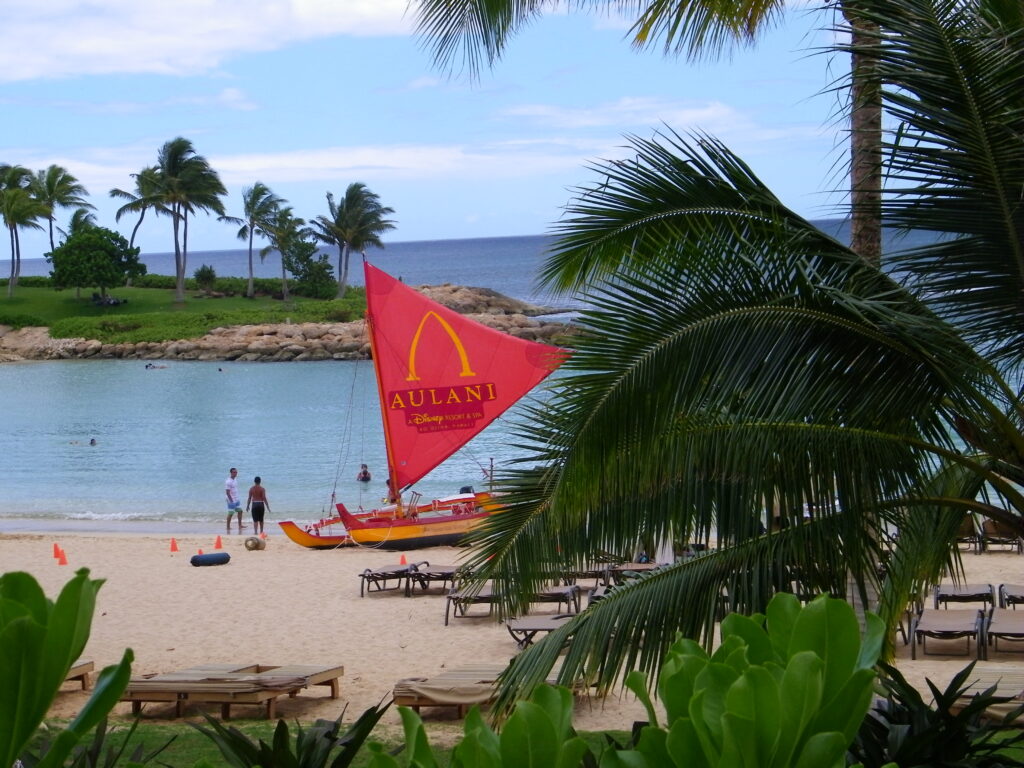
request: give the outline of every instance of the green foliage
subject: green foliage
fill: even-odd
[[[0,313],[0,325],[5,325],[10,326],[15,329],[19,329],[25,327],[33,327],[44,326],[47,324],[40,318],[32,315]]]
[[[316,244],[304,240],[295,242],[289,253],[284,255],[285,269],[296,278],[292,288],[295,293],[313,298],[330,299],[336,295],[336,284],[332,266],[327,256],[319,253]]]
[[[147,752],[144,745],[140,742],[136,743],[129,754],[127,750],[139,724],[139,719],[134,720],[119,743],[114,743],[113,737],[119,730],[115,728],[107,731],[107,721],[105,717],[97,725],[92,739],[89,744],[76,747],[72,756],[65,765],[69,768],[112,768],[126,758],[128,766],[142,766],[154,761],[177,737],[173,736],[158,748]],[[21,761],[24,768],[36,768],[45,756],[51,746],[49,742],[44,742],[38,754],[30,753],[23,754]]]
[[[195,280],[195,284],[199,289],[208,293],[212,291],[216,282],[217,277],[213,267],[205,264],[195,270],[194,276]]]
[[[82,287],[97,287],[106,289],[121,285],[129,278],[134,278],[145,274],[147,268],[138,260],[139,248],[130,248],[125,238],[118,233],[102,227],[90,227],[71,234],[63,244],[55,248],[46,258],[54,266],[51,273],[52,283],[55,288]]]
[[[974,666],[973,662],[955,676],[944,690],[940,691],[932,682],[927,681],[934,698],[934,705],[927,704],[917,689],[909,683],[896,668],[883,664],[880,682],[888,698],[876,705],[865,718],[850,749],[850,758],[869,768],[879,768],[891,762],[903,766],[998,768],[1024,765],[1022,761],[1005,753],[1008,747],[1024,744],[1024,732],[1007,730],[1010,723],[1024,712],[1024,704],[1009,711],[1002,719],[994,721],[983,716],[988,707],[1014,701],[1013,697],[996,696],[994,687],[974,694],[967,705],[956,710],[955,705],[966,695]]]
[[[297,723],[294,744],[285,720],[279,720],[271,742],[260,739],[255,742],[235,727],[226,727],[204,714],[209,727],[193,724],[195,728],[204,734],[214,742],[229,765],[238,768],[318,768],[328,765],[332,768],[344,768],[351,765],[366,739],[390,704],[368,708],[347,731],[340,733],[344,711],[335,721],[317,720],[310,728],[304,729]]]
[[[97,592],[103,581],[88,579],[88,569],[81,569],[65,586],[55,602],[47,599],[37,581],[28,573],[12,572],[0,576],[0,765],[9,766],[22,754],[47,712],[70,667],[79,657],[88,640]],[[38,764],[39,768],[50,768],[61,765],[84,734],[100,723],[116,703],[129,678],[132,653],[127,649],[121,662],[102,671],[90,698],[74,720],[58,733],[47,753]]]
[[[42,276],[24,276],[18,278],[18,287],[43,288],[48,288],[52,287],[52,281],[50,277]],[[9,282],[9,278],[2,278],[0,281],[0,286],[6,287]]]

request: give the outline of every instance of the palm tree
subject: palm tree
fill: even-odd
[[[581,190],[556,232],[559,239],[543,273],[550,286],[574,287],[591,308],[581,313],[574,351],[549,397],[518,429],[529,454],[500,480],[507,509],[478,532],[469,562],[479,582],[494,578],[504,616],[521,612],[540,584],[560,568],[580,568],[609,552],[626,559],[644,542],[718,542],[716,551],[682,560],[617,587],[575,619],[520,655],[503,682],[500,704],[507,705],[548,673],[571,637],[560,675],[565,682],[587,673],[606,689],[628,668],[655,670],[676,633],[708,642],[721,610],[760,611],[775,590],[846,594],[848,574],[861,598],[878,589],[878,612],[892,628],[910,596],[958,564],[954,538],[967,511],[1024,529],[1024,406],[1020,391],[1024,329],[1024,212],[1018,194],[1024,186],[1024,60],[1024,17],[1011,4],[930,0],[864,0],[859,9],[880,32],[857,53],[872,56],[895,129],[884,145],[891,187],[882,210],[887,223],[944,235],[929,245],[889,255],[882,270],[786,208],[737,156],[710,136],[633,139],[634,159],[600,166],[601,181]]]
[[[31,171],[21,166],[0,164],[0,218],[8,229],[11,255],[11,267],[7,292],[8,298],[12,297],[20,275],[21,257],[19,229],[43,229],[36,220],[49,214],[46,205],[34,198],[29,190],[32,177]]]
[[[92,205],[86,201],[85,197],[88,193],[85,187],[67,169],[52,163],[47,169],[38,171],[32,179],[29,188],[34,197],[46,206],[49,211],[47,215],[50,246],[51,252],[55,247],[54,234],[55,212],[57,208],[75,208],[94,209]]]
[[[125,215],[131,213],[138,213],[139,217],[132,230],[128,246],[133,249],[135,238],[148,210],[152,208],[159,213],[163,211],[155,201],[158,187],[158,167],[150,166],[131,176],[135,179],[135,191],[128,191],[117,188],[111,189],[109,193],[111,197],[124,199],[128,201],[115,212],[115,221],[119,221]]]
[[[282,204],[288,202],[277,196],[262,182],[257,181],[253,186],[243,190],[243,200],[244,218],[239,220],[242,225],[237,234],[238,239],[248,241],[248,278],[246,296],[251,299],[254,294],[253,259],[253,241],[256,234],[266,235],[266,226],[272,220]]]
[[[175,301],[180,303],[185,301],[184,289],[187,266],[188,217],[197,211],[211,211],[223,217],[225,212],[221,197],[227,193],[223,183],[204,157],[196,153],[191,141],[179,137],[165,143],[159,151],[153,179],[155,186],[151,193],[142,197],[141,202],[171,216],[174,236],[176,276]]]
[[[315,237],[322,242],[338,246],[339,251],[338,274],[338,298],[343,298],[346,291],[350,252],[355,251],[364,255],[368,247],[384,248],[380,235],[395,228],[395,222],[386,218],[395,211],[381,204],[379,196],[368,189],[364,183],[355,182],[349,185],[341,202],[337,204],[331,192],[326,194],[330,216],[318,216],[312,223]]]
[[[73,212],[69,222],[67,231],[60,230],[66,238],[84,230],[97,227],[97,220],[94,214],[89,210],[83,207],[79,207]]]
[[[261,262],[271,251],[276,250],[281,258],[282,300],[289,301],[289,294],[286,267],[287,254],[291,252],[291,247],[294,242],[311,238],[314,234],[306,225],[305,220],[294,216],[293,208],[278,206],[268,219],[261,225],[261,232],[270,240],[271,244],[260,251]]]
[[[644,0],[632,4],[615,0],[591,0],[577,5],[636,14],[631,31],[635,47],[644,48],[662,40],[666,54],[682,53],[693,59],[727,54],[733,44],[749,44],[780,18],[787,0],[753,0],[746,2],[711,0]],[[858,12],[860,0],[832,0],[825,4],[841,11],[856,45],[852,50],[850,104],[850,169],[851,239],[854,250],[873,263],[881,262],[881,228],[878,217],[881,188],[881,112],[869,44],[876,36],[871,22]],[[491,66],[503,54],[511,35],[547,10],[559,7],[558,0],[419,0],[417,7],[417,32],[431,43],[436,61],[449,68],[460,58],[474,77],[484,62]]]

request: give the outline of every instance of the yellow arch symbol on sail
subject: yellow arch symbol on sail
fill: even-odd
[[[476,376],[470,365],[469,359],[464,346],[456,331],[439,315],[431,310],[424,314],[414,335],[409,351],[409,360],[407,381],[416,381],[421,380],[416,371],[416,355],[422,332],[428,319],[433,318],[440,324],[451,340],[459,356],[461,366],[460,377]]]

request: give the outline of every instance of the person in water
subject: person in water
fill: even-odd
[[[359,472],[357,473],[356,480],[360,482],[368,482],[372,480],[372,477],[367,465],[368,464],[361,464]]]
[[[264,521],[265,513],[270,511],[265,488],[261,484],[261,478],[257,475],[254,479],[254,485],[249,488],[246,510],[249,511],[251,506],[251,514],[255,533],[260,534],[264,532]]]

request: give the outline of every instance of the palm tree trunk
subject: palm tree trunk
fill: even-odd
[[[289,295],[288,286],[285,267],[283,254],[281,259],[282,291],[282,301],[289,301]]]
[[[48,217],[49,236],[49,240],[51,248],[51,254],[55,249],[54,237],[53,233],[54,225],[54,220],[52,216]]]
[[[340,248],[339,263],[339,271],[338,290],[336,298],[340,299],[344,298],[347,288],[347,279],[350,249],[346,241]]]
[[[137,233],[143,222],[146,213],[146,209],[144,207],[141,212],[138,220],[132,231],[129,243],[130,248],[134,247],[134,241],[136,237]]]
[[[246,297],[250,299],[254,297],[253,253],[253,229],[252,224],[250,221],[248,244],[248,280],[246,292]]]
[[[21,255],[20,250],[20,237],[16,226],[13,231],[15,250],[14,271],[13,284],[15,287],[20,279]]]
[[[175,303],[184,303],[184,265],[182,259],[179,231],[180,224],[178,210],[176,204],[172,209],[171,214],[173,226],[175,251],[176,282],[175,283]]]
[[[12,225],[9,229],[9,235],[11,251],[11,264],[8,288],[7,294],[8,298],[12,298],[15,284],[15,243],[14,228]]]
[[[880,266],[882,253],[881,202],[882,175],[881,168],[882,118],[881,91],[876,72],[876,65],[872,57],[856,52],[852,55],[851,100],[851,248],[868,262]],[[855,49],[878,44],[877,26],[857,17],[856,12],[848,7],[851,3],[843,2],[844,15],[851,27],[852,41]]]

